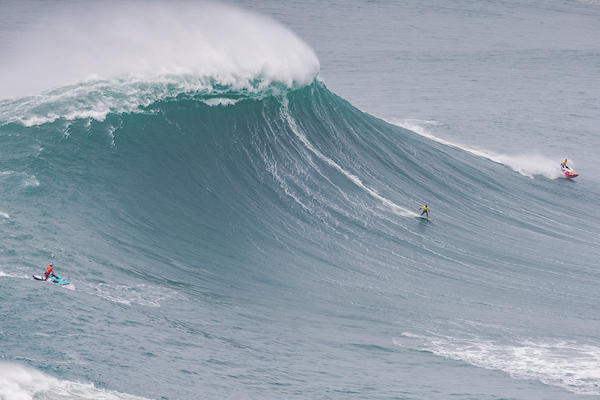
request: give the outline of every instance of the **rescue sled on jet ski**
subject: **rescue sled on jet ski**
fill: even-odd
[[[46,280],[44,276],[39,276],[33,275],[34,280],[46,281],[55,284],[63,286],[69,284],[69,282],[65,279],[59,275],[55,274],[51,274]]]

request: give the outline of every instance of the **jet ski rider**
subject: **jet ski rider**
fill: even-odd
[[[45,279],[43,280],[47,280],[50,275],[53,274],[53,263],[51,262],[48,266],[46,270],[44,276],[45,274]]]
[[[567,165],[567,159],[565,159],[565,160],[561,162],[561,166],[563,170],[565,169],[569,169],[569,167]]]

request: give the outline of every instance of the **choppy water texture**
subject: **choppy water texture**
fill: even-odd
[[[593,2],[508,3],[404,2],[239,2],[235,5],[193,3],[72,3],[67,9],[58,2],[0,2],[0,134],[0,318],[0,399],[280,399],[284,398],[337,399],[581,399],[600,395],[599,283],[600,197],[596,149],[600,85],[598,27],[600,5]],[[72,284],[62,287],[30,279],[49,263]],[[558,166],[565,157],[580,176],[572,181],[562,177]],[[432,210],[431,221],[420,219],[417,210],[426,203]]]

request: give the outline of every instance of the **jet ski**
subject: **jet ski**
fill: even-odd
[[[578,176],[578,175],[574,170],[566,166],[562,168],[562,170],[564,174],[567,178],[574,178]]]
[[[39,276],[33,275],[33,278],[36,280],[46,281],[54,284],[61,285],[68,285],[69,283],[68,281],[59,275],[55,274],[51,274],[48,278],[47,281],[44,276]]]

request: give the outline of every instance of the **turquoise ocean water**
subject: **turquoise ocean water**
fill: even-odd
[[[33,1],[0,3],[0,399],[590,399],[600,395],[600,202],[598,148],[600,73],[600,3],[592,1],[507,2],[273,1],[128,3]],[[49,263],[72,284],[64,288],[31,279]],[[580,176],[572,181],[561,177],[559,164],[565,157]],[[432,210],[432,221],[419,219],[417,210],[426,203]]]

